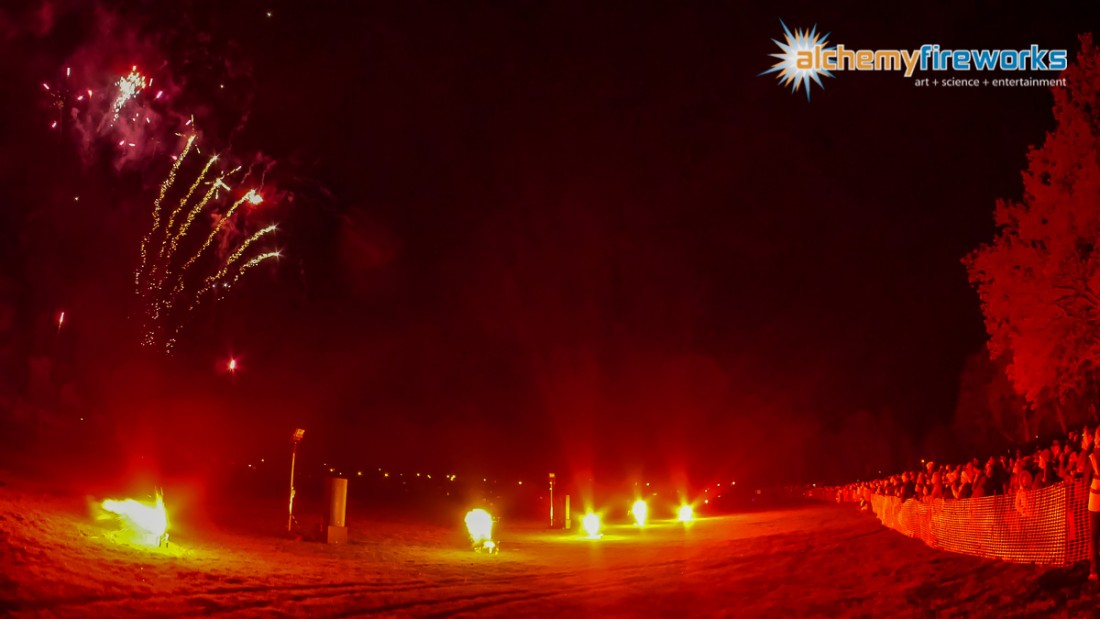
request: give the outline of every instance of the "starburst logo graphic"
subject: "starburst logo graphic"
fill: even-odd
[[[780,60],[770,68],[758,75],[778,73],[777,78],[783,87],[790,85],[793,93],[804,87],[809,102],[811,93],[811,81],[821,87],[825,87],[818,76],[835,77],[831,72],[820,66],[806,66],[805,62],[799,63],[800,55],[813,54],[816,49],[832,49],[826,47],[828,34],[821,35],[817,32],[816,25],[810,30],[801,30],[797,29],[793,32],[780,20],[785,34],[786,44],[772,39],[782,52],[769,55]]]

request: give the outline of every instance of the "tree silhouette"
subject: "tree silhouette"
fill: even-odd
[[[1023,173],[1024,194],[1021,200],[999,200],[995,210],[996,233],[993,242],[978,247],[964,259],[971,282],[980,296],[992,358],[1006,360],[1008,378],[1036,413],[1035,428],[1053,416],[1062,428],[1095,415],[1100,348],[1100,199],[1100,59],[1089,35],[1083,35],[1077,60],[1063,74],[1067,86],[1053,88],[1055,129],[1047,134],[1042,147],[1030,149],[1028,167]]]

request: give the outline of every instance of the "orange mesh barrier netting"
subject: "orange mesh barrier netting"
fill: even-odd
[[[896,497],[874,495],[871,508],[884,525],[912,537],[919,538],[931,547],[960,553],[1023,563],[1050,564],[1066,564],[1087,559],[1087,490],[1081,481],[1070,481],[1046,488],[1019,492],[1014,495],[1002,495],[960,500],[936,500],[926,503],[910,500],[903,503]]]

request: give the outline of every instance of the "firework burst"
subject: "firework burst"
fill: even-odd
[[[224,198],[235,193],[229,182],[242,168],[236,167],[224,172],[217,169],[219,157],[210,156],[185,191],[175,191],[190,153],[196,152],[196,134],[187,135],[153,203],[150,228],[142,239],[139,265],[134,278],[137,295],[141,302],[142,344],[152,347],[163,347],[165,352],[171,352],[183,327],[186,315],[206,300],[224,294],[249,271],[263,263],[281,256],[279,251],[265,250],[248,257],[256,244],[269,239],[278,228],[273,224],[250,233],[244,240],[234,244],[231,236],[226,258],[208,250],[219,236],[235,235],[248,226],[241,208],[246,203],[255,206],[263,202],[260,192],[253,187],[224,207]],[[178,203],[166,217],[166,201],[176,200],[172,195],[180,195]]]
[[[50,129],[78,138],[87,157],[95,156],[95,144],[102,139],[118,147],[114,154],[116,166],[120,168],[126,163],[135,164],[143,162],[163,149],[162,130],[165,120],[182,125],[183,119],[171,109],[170,92],[164,89],[172,86],[158,83],[158,90],[153,93],[154,78],[144,74],[134,64],[128,73],[115,75],[108,80],[96,77],[87,82],[87,74],[97,72],[84,68],[78,70],[66,65],[52,81],[42,81],[40,86],[52,113],[48,123]]]
[[[117,122],[121,113],[123,106],[130,100],[147,87],[149,83],[145,76],[138,72],[137,68],[135,65],[129,74],[120,78],[116,84],[119,91],[112,105],[113,116],[113,120]]]

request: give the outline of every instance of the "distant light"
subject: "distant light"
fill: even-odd
[[[228,362],[227,368],[230,373],[235,373],[238,366],[236,358],[231,357]]]
[[[521,486],[523,485],[523,481],[521,480],[520,480],[516,483]]]
[[[582,526],[587,535],[591,539],[597,539],[601,536],[600,532],[602,524],[599,514],[593,512],[589,512],[582,518]]]
[[[690,524],[694,519],[694,512],[693,507],[689,504],[684,504],[679,508],[678,515],[678,520],[685,524]]]
[[[358,471],[357,474],[357,476],[361,476],[363,475],[362,471]]]
[[[643,499],[639,499],[634,502],[631,511],[637,526],[645,526],[648,514],[648,505]]]
[[[330,467],[329,470],[330,473],[334,472],[334,468],[332,467]]]
[[[65,318],[65,313],[66,312],[62,311],[59,314],[57,324],[59,332],[60,331],[63,325]]]

